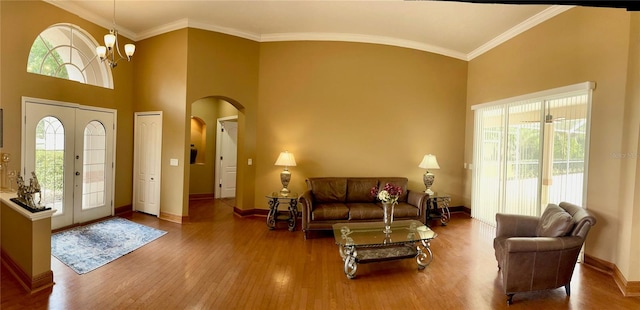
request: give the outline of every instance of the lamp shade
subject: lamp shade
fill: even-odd
[[[110,33],[105,35],[104,34],[104,38],[105,46],[108,48],[113,48],[115,44],[116,40],[116,36],[114,34]]]
[[[130,57],[133,56],[133,55],[135,51],[135,45],[133,44],[126,44],[124,45],[125,53],[126,55]]]
[[[275,163],[276,166],[296,166],[296,162],[293,154],[288,152],[289,151],[285,151],[280,153]]]
[[[431,154],[426,154],[419,165],[420,169],[421,168],[429,170],[430,169],[440,169],[439,165],[437,161],[436,156]]]
[[[100,46],[96,47],[96,52],[99,58],[104,58],[106,57],[107,49],[105,46]]]

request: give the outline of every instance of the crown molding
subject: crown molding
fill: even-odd
[[[457,59],[466,60],[467,55],[459,52],[448,49],[415,41],[394,38],[381,36],[376,36],[356,34],[334,33],[323,33],[312,32],[308,33],[285,33],[265,34],[260,37],[260,42],[296,41],[333,41],[352,42],[376,44],[388,45],[413,49],[439,54]]]
[[[193,28],[217,32],[260,42],[260,35],[248,32],[241,31],[237,29],[218,26],[210,24],[195,21],[188,19],[182,19],[139,33],[136,37],[136,40],[141,40],[149,38],[169,32],[185,28]]]
[[[414,49],[438,54],[462,60],[469,61],[481,55],[505,42],[545,21],[562,13],[574,7],[570,6],[554,5],[524,21],[489,41],[467,54],[453,50],[420,42],[381,36],[364,35],[360,34],[330,33],[311,32],[307,33],[277,33],[261,35],[236,29],[199,22],[185,18],[138,33],[118,26],[117,30],[119,34],[132,40],[137,41],[188,27],[217,32],[247,39],[258,42],[299,41],[335,41],[380,44]],[[69,1],[57,0],[42,0],[48,3],[107,29],[113,28],[113,22],[100,17],[90,11],[81,8]]]
[[[501,34],[477,48],[468,54],[465,60],[469,61],[500,45],[505,42],[530,29],[574,7],[575,6],[569,6],[553,5],[512,28]]]
[[[67,1],[57,0],[43,0],[43,1],[59,8],[77,16],[92,23],[102,27],[106,29],[112,29],[114,26],[112,20],[108,20],[101,17],[90,11],[81,8],[71,2]],[[126,28],[119,26],[117,28],[118,34],[134,41],[136,41],[137,34],[132,31]]]

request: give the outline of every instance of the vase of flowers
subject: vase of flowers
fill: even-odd
[[[393,221],[393,217],[395,205],[398,203],[398,199],[402,192],[402,188],[389,183],[386,183],[381,191],[378,187],[371,188],[371,194],[382,203],[384,215],[383,214],[384,228],[383,233],[388,234],[392,232],[390,226]]]

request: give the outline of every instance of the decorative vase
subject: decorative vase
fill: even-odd
[[[382,202],[384,215],[383,214],[384,228],[383,233],[388,234],[392,232],[390,228],[390,226],[393,222],[393,218],[395,203],[389,202]]]
[[[190,164],[194,164],[195,163],[198,151],[194,144],[191,144],[190,147]]]

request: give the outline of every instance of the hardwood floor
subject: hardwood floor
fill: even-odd
[[[571,298],[566,296],[563,288],[542,292],[515,294],[513,305],[507,306],[492,248],[493,228],[471,219],[466,214],[455,214],[448,226],[433,226],[439,236],[431,243],[435,258],[426,269],[419,271],[413,259],[359,265],[356,279],[348,280],[343,273],[343,264],[331,234],[321,235],[316,238],[305,240],[301,231],[289,232],[285,223],[279,223],[279,230],[267,230],[264,217],[239,217],[234,215],[228,200],[192,200],[189,223],[181,225],[161,220],[145,214],[134,213],[125,217],[136,222],[168,231],[165,236],[105,266],[84,275],[79,275],[52,257],[55,286],[51,290],[28,295],[3,266],[1,277],[1,309],[304,309],[640,309],[640,297],[623,297],[610,276],[578,263],[573,277]]]

